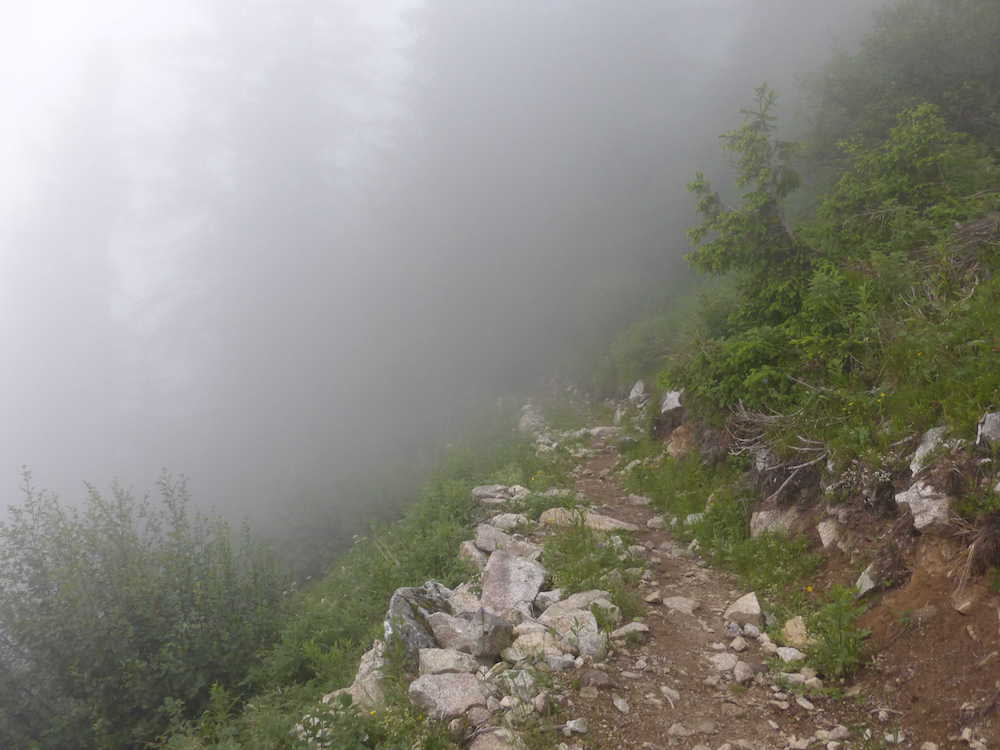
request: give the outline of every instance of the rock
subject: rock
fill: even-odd
[[[562,731],[565,736],[570,736],[573,734],[586,734],[588,731],[588,726],[586,720],[582,718],[578,718],[566,722],[563,726]]]
[[[910,465],[910,471],[914,476],[923,468],[924,462],[928,456],[942,445],[944,441],[944,437],[948,429],[944,426],[940,426],[931,429],[924,433],[912,459]]]
[[[534,601],[546,577],[545,569],[538,563],[503,550],[496,550],[490,557],[483,574],[481,599],[485,610],[501,616],[523,604],[529,604]]]
[[[448,720],[461,715],[474,706],[486,706],[487,692],[484,684],[472,674],[430,674],[420,676],[409,685],[408,694],[411,702],[428,713],[431,717],[441,720]]]
[[[753,638],[758,639],[760,638],[762,634],[759,627],[755,625],[751,624],[744,624],[742,627],[742,632],[745,636]]]
[[[966,589],[952,593],[950,597],[953,609],[960,614],[967,615],[973,609],[976,599],[975,592]]]
[[[433,634],[434,643],[429,648],[438,646],[463,652],[478,658],[490,658],[495,657],[512,642],[512,629],[511,624],[484,609],[474,613],[466,612],[453,616],[443,612],[433,613],[427,617],[427,623]]]
[[[631,622],[617,629],[611,633],[611,638],[617,640],[626,639],[630,637],[642,637],[649,633],[649,627],[643,623],[637,622]]]
[[[493,484],[491,485],[485,485],[474,487],[471,491],[472,497],[476,500],[480,500],[490,498],[501,498],[508,499],[512,496],[507,485]]]
[[[470,540],[465,540],[460,545],[458,555],[459,559],[465,560],[475,566],[480,571],[484,569],[488,559],[488,557],[482,550],[478,548],[474,541]]]
[[[585,687],[589,686],[601,689],[608,689],[614,686],[614,682],[607,673],[597,669],[589,669],[582,672],[579,676],[580,685]]]
[[[815,705],[809,700],[802,696],[796,696],[795,700],[796,704],[807,711],[811,711],[815,710]]]
[[[645,388],[645,384],[643,380],[638,380],[633,386],[629,394],[628,399],[633,405],[640,406],[644,404],[648,401],[649,395]]]
[[[349,687],[337,690],[324,696],[322,702],[328,704],[341,694],[346,694],[351,696],[353,704],[364,710],[369,710],[379,708],[383,705],[385,699],[383,685],[385,663],[384,658],[384,645],[382,641],[376,640],[372,648],[362,655],[356,675],[353,682]]]
[[[438,645],[427,624],[427,619],[431,614],[439,612],[450,613],[451,607],[449,602],[452,592],[441,584],[431,580],[420,587],[397,588],[390,599],[388,611],[384,623],[385,641],[388,643],[397,639],[402,643],[405,655],[405,660],[412,668],[417,665],[418,653],[421,648],[433,648]]]
[[[816,528],[822,545],[825,550],[838,541],[840,533],[840,525],[836,520],[830,519],[826,519],[818,524]]]
[[[660,692],[667,700],[670,704],[671,708],[675,708],[675,704],[680,701],[680,693],[675,689],[665,685],[661,685],[659,688]]]
[[[736,655],[727,652],[713,654],[708,657],[708,661],[720,672],[728,672],[733,670],[739,661]]]
[[[520,485],[511,485],[508,489],[509,494],[513,500],[522,500],[529,496],[531,492],[528,488]]]
[[[805,660],[805,654],[796,648],[786,646],[777,648],[777,654],[780,659],[785,662],[791,662]]]
[[[603,612],[602,616],[613,622],[617,623],[620,619],[620,609],[610,601],[611,593],[601,590],[590,590],[574,594],[552,605],[546,610],[545,615],[553,617],[575,610],[591,610],[595,607]]]
[[[985,413],[977,425],[977,431],[976,446],[1000,443],[1000,412]]]
[[[615,707],[619,712],[623,714],[627,714],[630,712],[630,708],[629,704],[625,699],[620,696],[616,695],[612,697],[612,702]]]
[[[571,647],[571,653],[593,657],[602,653],[605,645],[604,638],[600,631],[595,616],[588,610],[561,610],[553,613],[553,607],[540,616],[539,622],[551,628],[559,638]]]
[[[629,494],[627,499],[628,503],[635,506],[649,506],[651,502],[650,498],[643,496],[633,494]]]
[[[662,530],[666,525],[664,520],[662,516],[654,516],[647,520],[646,525],[647,528],[655,530]]]
[[[737,661],[736,665],[733,668],[733,673],[734,681],[739,684],[745,684],[751,681],[754,675],[754,670],[750,665],[742,661]]]
[[[683,391],[675,391],[668,391],[662,398],[660,406],[660,412],[661,416],[672,415],[678,414],[683,410],[682,399]]]
[[[484,552],[493,552],[497,550],[506,550],[516,556],[536,560],[541,556],[542,549],[538,545],[516,539],[497,528],[487,524],[479,524],[475,531],[475,546]]]
[[[860,598],[878,587],[880,581],[876,580],[876,566],[873,562],[861,573],[854,586],[858,592],[857,596]]]
[[[671,725],[667,731],[667,735],[670,737],[688,737],[694,734],[694,732],[688,729],[682,723],[676,722]]]
[[[468,750],[522,750],[523,746],[518,737],[511,731],[504,728],[478,733],[468,746]]]
[[[693,513],[686,516],[683,523],[687,526],[692,526],[698,524],[704,519],[705,513]]]
[[[802,512],[796,505],[786,508],[775,508],[760,510],[752,513],[750,523],[750,535],[754,539],[764,533],[790,533],[799,529],[803,516]]]
[[[648,604],[659,604],[662,600],[661,592],[659,590],[655,590],[648,593],[643,597],[643,601]]]
[[[724,615],[725,620],[737,623],[742,626],[749,624],[758,627],[763,627],[763,617],[759,602],[754,592],[750,592],[736,600],[725,610]]]
[[[696,434],[692,425],[688,424],[682,424],[670,428],[670,417],[661,417],[660,422],[667,422],[660,425],[660,429],[664,431],[670,430],[670,437],[666,447],[667,454],[674,458],[683,458],[692,454],[697,448]]]
[[[504,513],[493,517],[490,522],[491,525],[504,531],[511,531],[519,528],[523,528],[531,525],[531,521],[525,515],[516,513]]]
[[[534,601],[535,606],[537,610],[543,612],[551,606],[562,599],[563,589],[555,589],[553,590],[539,592]]]
[[[786,621],[782,630],[782,636],[787,645],[797,648],[804,648],[808,646],[810,641],[805,621],[802,616],[796,616]]]
[[[429,648],[419,650],[419,674],[472,673],[476,672],[480,665],[476,659],[468,654],[452,649]]]
[[[904,492],[895,495],[896,504],[908,506],[913,518],[914,528],[921,530],[934,525],[942,526],[948,523],[950,516],[950,507],[952,499],[944,493],[938,491],[929,484],[922,481],[918,481]]]
[[[564,656],[569,646],[554,634],[546,631],[535,631],[518,636],[511,646],[503,651],[504,659],[511,662],[532,661],[547,661],[551,656],[556,658]]]
[[[502,672],[496,677],[495,682],[504,694],[518,699],[522,701],[530,701],[535,693],[535,679],[529,671],[522,669],[511,669]]]
[[[663,599],[663,606],[672,611],[676,611],[688,615],[693,615],[700,607],[700,603],[688,597],[674,596],[672,597],[667,597]]]
[[[729,648],[734,651],[740,653],[747,650],[748,644],[742,636],[738,636],[733,639],[729,645]]]
[[[457,615],[464,612],[475,613],[479,612],[483,608],[478,597],[472,590],[470,584],[466,583],[462,583],[452,591],[452,595],[449,599],[449,603],[452,613]]]

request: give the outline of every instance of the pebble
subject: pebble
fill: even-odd
[[[630,708],[629,704],[625,699],[617,695],[612,697],[612,702],[616,709],[623,714],[627,714],[630,712]]]
[[[802,708],[808,711],[811,711],[815,710],[815,705],[807,699],[802,696],[796,696],[795,702]]]
[[[694,733],[685,727],[682,723],[676,722],[669,727],[667,734],[671,737],[686,737],[690,736]]]
[[[748,649],[748,644],[742,636],[738,636],[733,639],[729,645],[729,648],[737,652],[742,652]]]
[[[588,732],[588,728],[586,720],[582,718],[578,718],[566,722],[562,730],[564,736],[570,736],[573,734],[584,734]]]

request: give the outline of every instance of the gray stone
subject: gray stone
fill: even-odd
[[[429,648],[419,650],[419,674],[474,673],[480,666],[478,661],[469,654],[452,649]]]
[[[473,499],[480,500],[486,498],[510,498],[511,494],[509,488],[505,485],[493,484],[474,487],[471,492]]]
[[[412,666],[416,666],[418,653],[421,648],[433,648],[438,645],[428,625],[428,616],[438,612],[451,613],[449,600],[452,592],[438,582],[430,581],[419,587],[398,588],[391,597],[387,614],[384,623],[385,641],[390,642],[397,639],[402,643],[407,663]]]
[[[562,599],[563,589],[555,589],[553,590],[539,592],[534,601],[535,606],[538,610],[543,612]]]
[[[857,596],[861,597],[878,587],[880,581],[876,580],[876,566],[873,562],[863,571],[856,582],[855,587],[858,592]]]
[[[786,646],[777,648],[777,654],[780,659],[785,662],[791,662],[805,660],[805,654],[796,648]]]
[[[612,702],[615,707],[619,712],[623,714],[627,714],[630,712],[630,708],[629,704],[625,699],[620,696],[616,695],[612,697]]]
[[[750,665],[742,661],[737,661],[736,665],[733,668],[733,677],[735,682],[739,684],[745,684],[751,681],[754,675],[754,670]]]
[[[617,640],[625,639],[631,637],[642,637],[650,632],[650,628],[643,623],[637,622],[631,622],[617,629],[611,633],[611,638]]]
[[[449,601],[452,613],[457,615],[465,612],[476,613],[483,608],[478,597],[473,591],[469,583],[463,583],[456,587],[453,591]]]
[[[465,612],[453,616],[443,612],[433,613],[426,620],[433,635],[434,643],[429,648],[438,646],[463,652],[479,658],[495,657],[512,642],[512,627],[509,623],[484,609],[477,612]]]
[[[818,524],[816,528],[820,538],[823,548],[826,549],[838,541],[840,532],[840,525],[835,519],[826,519]]]
[[[750,534],[753,539],[764,533],[789,533],[795,531],[803,515],[799,508],[793,506],[785,509],[775,508],[760,510],[752,513],[750,523]]]
[[[559,638],[571,647],[571,652],[578,655],[594,657],[602,653],[604,649],[604,638],[600,631],[595,616],[588,610],[563,610],[551,615],[553,607],[539,617],[539,622],[551,628],[557,634]]]
[[[551,658],[555,658],[560,665],[570,647],[556,635],[546,631],[534,631],[518,636],[509,648],[504,649],[503,654],[504,659],[511,662],[532,661],[547,661]]]
[[[460,545],[458,555],[459,559],[465,560],[473,565],[481,571],[485,568],[488,557],[482,550],[477,547],[474,541],[470,540],[465,540]]]
[[[537,545],[517,539],[495,527],[487,524],[479,524],[475,531],[475,546],[484,552],[493,552],[497,550],[506,550],[516,556],[536,560],[541,556],[542,549]]]
[[[486,706],[487,692],[484,684],[472,674],[431,674],[420,676],[409,685],[408,694],[411,702],[425,711],[434,719],[447,720],[461,715],[474,706]]]
[[[739,661],[738,657],[734,654],[726,652],[713,654],[708,657],[708,661],[720,672],[728,672],[733,670]]]
[[[924,433],[912,459],[910,465],[910,472],[915,475],[923,468],[926,458],[939,447],[943,444],[945,435],[948,427],[940,426],[931,429]]]
[[[947,524],[950,518],[951,497],[940,492],[926,482],[918,481],[904,492],[896,494],[895,498],[896,504],[908,506],[913,518],[914,529],[921,530],[934,525],[941,526]]]
[[[384,653],[384,645],[382,641],[375,641],[373,648],[363,654],[354,680],[351,686],[333,692],[324,696],[321,702],[329,704],[342,694],[350,695],[354,704],[365,710],[380,708],[385,700],[383,687]]]
[[[582,718],[577,718],[566,722],[563,726],[562,733],[563,731],[564,736],[570,736],[573,734],[586,734],[588,731],[588,726],[586,720]]]
[[[493,517],[490,522],[491,525],[504,531],[510,531],[531,525],[530,519],[522,514],[514,513],[504,513]]]
[[[522,750],[523,744],[515,733],[508,729],[504,728],[496,728],[491,731],[479,733],[468,746],[468,750]]]
[[[538,563],[503,550],[498,550],[492,553],[483,574],[481,599],[486,610],[495,614],[503,616],[520,605],[531,604],[539,592],[546,576],[545,569]]]
[[[740,653],[747,650],[748,644],[746,640],[742,636],[738,636],[732,640],[729,645],[729,648],[734,651]]]
[[[571,526],[581,521],[587,527],[593,530],[606,532],[617,531],[629,531],[634,532],[640,530],[637,525],[622,521],[590,511],[584,511],[580,509],[552,508],[542,512],[539,520],[542,525],[561,526]]]
[[[700,603],[688,597],[674,596],[672,597],[667,597],[663,599],[663,606],[672,611],[677,611],[687,615],[693,615],[700,607]]]
[[[976,445],[996,444],[1000,443],[1000,412],[985,413],[977,425],[977,432]]]
[[[545,614],[554,617],[573,610],[590,610],[596,608],[602,611],[604,617],[616,624],[620,619],[620,609],[610,601],[612,594],[603,590],[590,590],[571,595],[552,605],[546,610]]]
[[[763,618],[761,608],[758,600],[754,592],[750,592],[736,600],[725,610],[724,617],[727,621],[734,622],[742,626],[748,624],[753,625],[759,628],[763,626]]]
[[[653,530],[661,530],[665,528],[666,524],[662,516],[654,516],[646,521],[646,527]]]

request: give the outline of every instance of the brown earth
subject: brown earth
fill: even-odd
[[[576,485],[598,512],[641,526],[635,540],[647,549],[651,579],[643,583],[643,594],[657,589],[663,597],[680,596],[694,599],[701,606],[691,615],[651,603],[643,620],[651,630],[644,644],[628,648],[617,647],[599,668],[607,672],[613,683],[588,699],[573,689],[562,713],[567,718],[585,718],[589,733],[564,739],[588,748],[718,748],[726,743],[760,750],[789,747],[796,738],[812,738],[818,730],[844,725],[852,731],[846,747],[889,747],[884,736],[902,730],[905,737],[900,747],[919,747],[928,740],[942,747],[969,747],[956,736],[965,726],[992,748],[1000,741],[996,712],[1000,673],[1000,598],[976,587],[977,601],[969,615],[958,614],[950,603],[955,580],[947,578],[946,565],[923,565],[903,589],[883,595],[863,621],[873,632],[869,644],[875,659],[854,684],[837,694],[810,693],[804,706],[796,702],[796,695],[760,678],[744,688],[724,679],[706,657],[729,650],[722,611],[744,592],[732,576],[708,566],[662,530],[647,529],[646,522],[655,514],[650,507],[632,504],[612,471],[618,456],[613,448],[597,441],[597,454],[584,464]],[[764,655],[756,641],[747,638],[750,648],[738,657],[763,669]],[[856,573],[835,555],[825,579]],[[613,702],[614,697],[626,700],[629,709],[623,713]],[[680,699],[670,700],[660,688],[676,689]],[[578,687],[582,671],[567,675]],[[824,747],[826,742],[815,741],[811,747]]]

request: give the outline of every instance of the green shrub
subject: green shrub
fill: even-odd
[[[827,603],[811,615],[808,620],[808,631],[816,640],[808,649],[809,661],[819,672],[832,679],[842,679],[848,677],[862,664],[864,656],[864,641],[871,632],[858,626],[857,621],[867,608],[858,602],[854,588],[839,586],[829,592]]]

